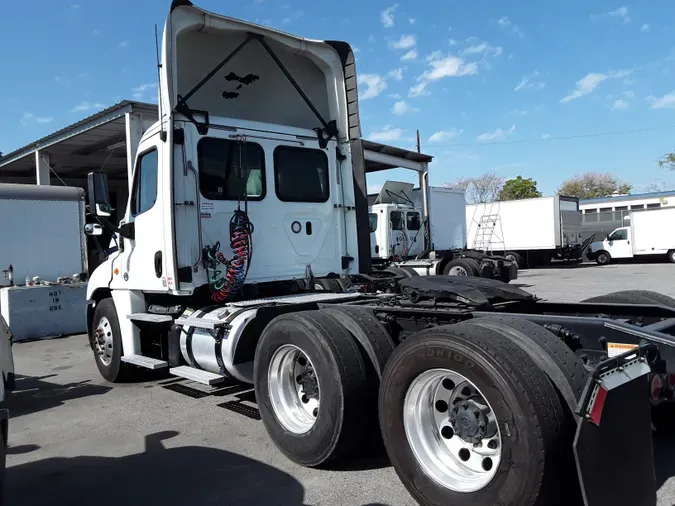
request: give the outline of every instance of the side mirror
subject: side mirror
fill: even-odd
[[[91,213],[97,216],[111,216],[112,208],[110,202],[110,197],[107,176],[100,172],[92,172],[88,174],[88,192],[89,208]]]
[[[100,224],[94,223],[96,224],[86,224],[84,228],[84,231],[87,236],[99,236],[103,234],[103,228]]]

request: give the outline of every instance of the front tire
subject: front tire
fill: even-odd
[[[92,332],[90,336],[90,343],[92,347],[97,367],[102,377],[107,381],[114,383],[126,381],[132,378],[135,372],[132,365],[122,362],[121,358],[123,354],[121,336],[116,309],[112,298],[106,298],[97,303],[92,322]]]
[[[365,362],[357,345],[347,330],[331,317],[314,310],[278,316],[267,325],[257,345],[254,362],[254,380],[256,399],[263,423],[271,439],[283,454],[295,463],[309,467],[321,466],[349,453],[363,441],[367,427],[362,418],[367,411],[369,382]]]
[[[611,257],[609,253],[605,251],[601,251],[597,253],[596,258],[596,263],[599,265],[607,265],[612,262],[611,261]]]
[[[494,332],[467,322],[423,331],[399,345],[389,361],[382,379],[379,402],[381,428],[386,449],[396,472],[406,488],[421,505],[450,504],[457,506],[508,504],[528,505],[567,504],[565,500],[557,502],[571,486],[569,473],[574,471],[572,456],[573,421],[563,406],[557,392],[548,378],[521,349]],[[499,427],[495,437],[487,438],[487,447],[477,446],[470,436],[476,418],[479,422],[484,418],[484,426]],[[462,400],[458,403],[461,417],[451,408],[456,389],[462,394],[481,395],[473,402]],[[418,423],[405,423],[409,413],[420,413]],[[498,457],[480,455],[494,449],[500,449]],[[420,394],[420,384],[427,386],[427,395]],[[421,400],[417,403],[410,403],[415,394]],[[471,420],[472,409],[479,414]],[[429,411],[424,422],[424,409]]]

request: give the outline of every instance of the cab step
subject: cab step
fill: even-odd
[[[228,323],[224,321],[211,319],[195,318],[188,317],[186,318],[179,318],[175,320],[175,325],[181,325],[184,327],[192,327],[201,329],[212,330],[221,329],[219,328],[227,327]]]
[[[154,323],[159,324],[172,323],[174,318],[169,315],[146,313],[133,313],[127,315],[127,318],[133,322]]]
[[[211,386],[224,382],[227,378],[222,375],[195,368],[188,366],[180,366],[169,369],[170,374],[177,376],[206,385]]]
[[[133,354],[131,355],[126,355],[121,357],[121,361],[134,365],[146,368],[152,370],[156,370],[164,368],[168,366],[168,363],[165,361],[140,355]]]

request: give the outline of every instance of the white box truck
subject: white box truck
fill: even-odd
[[[660,256],[675,264],[675,208],[649,209],[630,211],[626,218],[628,225],[616,229],[609,234],[601,241],[594,242],[589,246],[587,256],[601,265],[606,265],[614,260],[625,259],[639,259],[651,256]]]
[[[562,260],[580,261],[585,245],[581,242],[582,218],[577,197],[556,196],[506,201],[498,201],[468,205],[466,213],[468,247],[480,251],[487,251],[502,255],[517,262],[520,268],[532,267],[549,264],[553,259]]]

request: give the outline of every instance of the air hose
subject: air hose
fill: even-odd
[[[239,294],[243,288],[250,264],[252,255],[252,240],[253,224],[249,221],[247,213],[238,208],[234,213],[230,221],[230,247],[233,252],[233,257],[229,260],[224,257],[223,253],[219,251],[221,242],[217,242],[212,246],[206,246],[204,253],[204,263],[207,269],[209,284],[211,291],[211,298],[216,302],[224,302],[231,299]],[[221,265],[225,267],[224,276],[222,270],[217,269]]]

